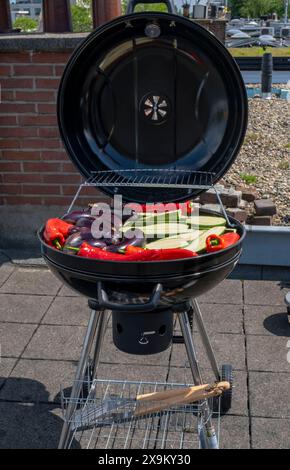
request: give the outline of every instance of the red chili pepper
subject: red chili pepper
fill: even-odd
[[[141,204],[131,203],[126,206],[137,212],[140,212],[140,208],[143,213],[150,212],[155,212],[159,213],[168,212],[169,210],[170,209],[166,208],[166,203],[148,204]],[[191,201],[187,201],[183,203],[173,203],[172,204],[172,209],[174,204],[174,208],[176,208],[176,210],[181,210],[183,215],[191,215],[192,210],[193,206],[193,202]]]
[[[240,236],[236,233],[234,232],[230,232],[221,236],[221,238],[224,244],[224,248],[226,248],[235,244],[240,240]]]
[[[144,252],[146,250],[143,248],[130,245],[128,245],[125,250],[125,254],[127,255],[132,254],[138,254],[138,253],[140,254]]]
[[[54,246],[59,250],[65,243],[66,238],[69,236],[69,232],[73,225],[69,224],[62,220],[57,218],[55,219],[49,219],[46,224],[43,236],[45,240],[49,245]]]
[[[170,260],[174,260],[187,258],[191,258],[198,255],[191,251],[184,249],[175,249],[153,250],[143,250],[133,254],[126,254],[124,255],[116,253],[108,252],[98,248],[92,247],[86,243],[83,243],[78,253],[78,256],[102,260],[113,261],[121,261],[125,262],[132,261],[147,261]]]
[[[224,247],[224,243],[221,237],[213,234],[213,235],[208,236],[206,240],[206,251],[209,253],[211,253],[219,251],[223,249]]]

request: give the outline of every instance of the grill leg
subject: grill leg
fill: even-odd
[[[197,358],[197,356],[193,340],[191,328],[187,312],[179,313],[179,320],[182,333],[193,378],[195,385],[201,385],[203,382],[202,377]],[[204,425],[200,430],[200,438],[201,444],[203,448],[216,449],[218,448],[217,436],[216,435],[215,430],[212,424],[211,415],[211,411],[209,406],[208,401],[205,401],[201,408],[202,417],[202,421]]]
[[[89,360],[89,356],[92,346],[95,335],[98,322],[102,317],[103,311],[97,311],[99,312],[93,310],[91,314],[83,344],[80,359],[77,368],[70,398],[69,404],[67,409],[60,439],[59,444],[59,449],[64,449],[68,447],[71,427],[70,421],[76,409],[77,405],[77,401],[80,395],[82,387],[82,383],[84,379],[85,371]]]
[[[100,354],[102,346],[106,328],[107,324],[107,317],[108,319],[107,311],[104,311],[100,317],[97,330],[96,333],[94,343],[95,343],[95,347],[92,362],[92,377],[93,381],[96,378],[97,372],[98,367],[100,359]]]
[[[213,371],[217,381],[220,381],[221,379],[219,368],[217,363],[211,343],[208,335],[205,326],[200,308],[196,299],[191,299],[191,306],[193,310],[193,314],[205,349]]]

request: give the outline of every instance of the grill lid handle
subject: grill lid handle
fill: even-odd
[[[126,14],[131,14],[133,13],[136,6],[136,5],[141,4],[149,4],[147,3],[154,4],[158,4],[163,3],[167,6],[169,14],[170,13],[176,13],[176,11],[172,0],[129,0],[126,12]]]
[[[149,301],[145,303],[129,304],[122,304],[109,301],[108,295],[105,290],[102,282],[98,282],[98,301],[99,307],[106,309],[112,310],[123,311],[148,312],[155,309],[158,305],[163,289],[162,284],[158,283],[154,288],[150,297]]]

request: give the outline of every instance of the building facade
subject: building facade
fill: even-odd
[[[23,17],[38,18],[41,12],[42,6],[42,0],[15,0],[11,2],[11,11],[12,21],[14,22],[16,18],[21,17]]]

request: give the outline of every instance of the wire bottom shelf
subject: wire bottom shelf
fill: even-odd
[[[118,414],[109,412],[105,413],[105,405],[110,400],[125,400],[129,402],[117,410],[123,412],[132,412],[132,406],[129,400],[134,400],[136,395],[171,389],[175,387],[184,387],[189,385],[163,383],[104,380],[94,380],[89,389],[89,393],[87,397],[83,393],[88,387],[87,383],[82,383],[82,393],[79,399],[73,402],[77,404],[77,410],[69,420],[70,425],[73,430],[69,448],[80,447],[84,449],[196,449],[200,448],[199,430],[204,426],[202,409],[203,403],[173,407],[165,411],[143,417],[124,419],[119,419]],[[211,412],[210,417],[214,419],[216,429],[217,437],[219,441],[220,413]],[[65,391],[62,391],[62,400],[64,419],[66,410],[71,401],[66,395]],[[91,417],[88,423],[88,412]],[[210,402],[210,408],[212,411],[212,403]],[[100,417],[98,413],[104,414]]]

